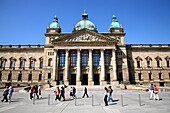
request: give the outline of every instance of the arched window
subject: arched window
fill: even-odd
[[[52,63],[52,58],[49,58],[48,61],[48,66],[53,66],[51,65]]]
[[[167,67],[170,67],[170,62],[169,64],[170,58],[168,55],[165,59],[166,59]]]
[[[20,62],[20,68],[24,68],[25,67],[25,63],[26,59],[21,57],[19,58]]]
[[[151,66],[151,64],[152,58],[148,56],[145,58],[147,62],[147,67],[150,68]]]
[[[2,57],[0,59],[1,63],[0,64],[0,68],[5,68],[5,62],[8,60],[6,58]]]
[[[34,68],[35,66],[34,67],[35,63],[36,59],[35,59],[31,57],[29,58],[30,62],[30,68]]]
[[[138,57],[135,58],[137,62],[137,68],[140,68],[141,66],[141,64],[142,58],[138,56]]]
[[[43,58],[41,57],[39,58],[40,62],[40,68],[43,68]]]
[[[158,56],[155,58],[157,63],[157,67],[161,67],[161,64],[162,58],[161,58]]]

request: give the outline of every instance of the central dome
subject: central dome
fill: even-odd
[[[82,16],[82,20],[75,25],[74,27],[74,31],[80,30],[85,28],[89,30],[97,32],[96,27],[92,22],[88,20],[88,15],[86,14],[86,10],[84,10],[84,14]]]

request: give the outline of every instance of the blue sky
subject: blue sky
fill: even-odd
[[[0,45],[19,45],[17,44],[26,45],[30,44],[34,45],[41,44],[45,44],[45,38],[44,34],[49,23],[51,23],[55,15],[57,16],[59,21],[62,32],[72,32],[74,25],[80,21],[85,8],[89,16],[89,20],[93,22],[97,27],[98,32],[108,32],[109,27],[112,20],[112,15],[115,14],[119,22],[123,24],[124,30],[126,34],[125,39],[126,44],[170,44],[170,35],[169,37],[170,29],[170,0],[0,0]]]

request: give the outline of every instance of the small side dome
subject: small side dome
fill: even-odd
[[[91,30],[97,32],[96,27],[92,22],[88,20],[88,15],[86,14],[86,10],[84,10],[84,14],[82,16],[82,20],[75,25],[74,27],[74,31],[80,30],[85,28],[89,30]]]
[[[58,18],[55,16],[52,23],[50,24],[50,28],[59,28]]]
[[[115,15],[113,15],[112,20],[111,27],[119,27],[120,29],[120,25],[117,20]]]

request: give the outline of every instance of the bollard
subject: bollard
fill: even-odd
[[[93,105],[93,94],[92,96],[92,107]]]
[[[123,108],[123,95],[121,95],[121,104]]]
[[[139,93],[139,106],[141,106],[141,98]]]
[[[50,105],[50,94],[48,94],[48,105]]]
[[[35,104],[35,94],[32,95],[34,95],[33,98],[33,104]]]

